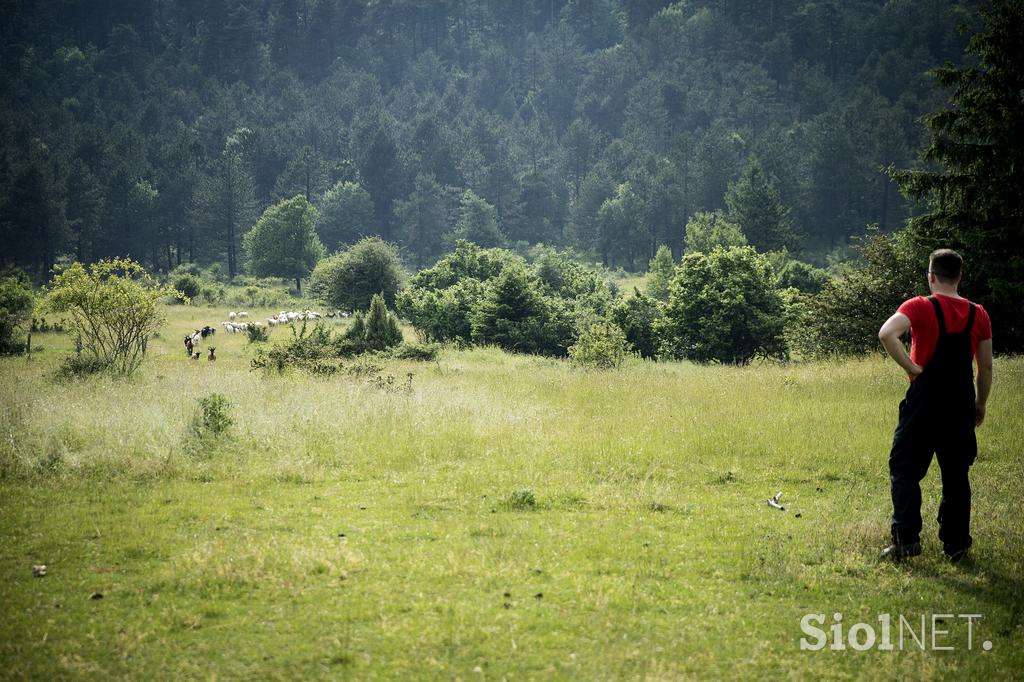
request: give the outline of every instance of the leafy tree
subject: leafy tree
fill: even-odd
[[[668,301],[668,286],[675,269],[675,263],[669,246],[663,245],[658,248],[654,258],[650,260],[646,285],[648,293],[657,300]]]
[[[486,248],[500,246],[505,243],[505,237],[498,225],[495,207],[477,195],[471,190],[465,190],[460,202],[459,219],[451,236],[452,240],[465,240]]]
[[[634,288],[633,295],[618,302],[611,312],[611,319],[622,329],[626,339],[635,351],[645,358],[654,358],[658,354],[659,346],[659,340],[656,331],[658,321],[662,316],[662,311],[656,299]]]
[[[784,251],[781,263],[777,264],[773,261],[773,269],[776,274],[776,283],[779,289],[793,288],[808,294],[817,294],[831,278],[828,271],[810,264],[790,257]],[[772,254],[767,254],[770,260],[772,260]]]
[[[244,246],[250,272],[259,277],[280,277],[295,280],[298,289],[301,293],[301,279],[307,275],[324,255],[324,248],[319,239],[315,229],[318,211],[303,195],[298,195],[268,208],[245,237]]]
[[[403,269],[396,246],[376,237],[368,237],[360,240],[346,250],[320,261],[313,271],[309,288],[311,294],[331,307],[346,310],[367,310],[374,295],[381,294],[387,304],[393,306],[402,283]]]
[[[317,228],[318,233],[326,248],[332,251],[375,233],[374,224],[373,203],[369,195],[358,183],[350,181],[340,181],[328,190],[322,200]]]
[[[182,293],[157,284],[136,261],[120,258],[100,261],[89,266],[88,270],[80,263],[74,263],[53,278],[40,305],[40,312],[57,314],[65,318],[70,333],[80,338],[83,351],[89,358],[123,376],[131,375],[141,364],[145,356],[148,340],[164,322],[162,299],[171,296],[180,297]]]
[[[858,354],[879,350],[878,329],[906,298],[927,293],[924,272],[927,261],[916,253],[909,234],[905,231],[891,237],[874,230],[856,244],[861,261],[845,273],[828,281],[819,293],[802,300],[803,314],[800,321],[801,333],[791,336],[795,350],[806,356],[817,357]]]
[[[189,273],[183,273],[176,276],[172,279],[171,286],[174,290],[181,292],[185,299],[189,300],[196,299],[200,294],[202,283],[200,279],[194,275]]]
[[[486,282],[498,276],[505,268],[523,264],[522,258],[511,252],[501,249],[484,249],[471,242],[458,241],[455,250],[430,267],[422,270],[411,278],[408,286],[398,297],[398,307],[404,317],[412,323],[417,332],[424,340],[438,342],[452,341],[468,344],[472,342],[471,315],[484,294]]]
[[[661,338],[661,351],[664,355],[701,362],[711,361],[746,364],[755,357],[785,357],[782,301],[774,285],[771,267],[767,259],[749,247],[732,247],[727,249],[717,248],[706,254],[698,252],[686,254],[670,285],[670,298],[657,328]]]
[[[795,242],[789,209],[783,205],[775,185],[765,172],[760,162],[756,157],[751,157],[748,161],[738,179],[728,185],[725,197],[729,220],[737,224],[752,245],[763,252],[793,246]]]
[[[19,353],[25,349],[25,343],[21,336],[24,332],[26,323],[30,320],[34,301],[34,296],[31,285],[27,277],[22,273],[15,273],[3,277],[0,281],[0,355]]]
[[[631,269],[635,268],[639,256],[651,254],[651,234],[643,219],[643,203],[628,181],[617,186],[613,196],[603,202],[597,216],[599,245],[605,264],[610,266],[619,265]]]
[[[746,238],[738,225],[730,221],[719,211],[713,212],[700,212],[694,215],[687,223],[685,229],[685,249],[687,253],[709,253],[716,248],[725,248],[747,246]]]
[[[428,342],[454,342],[462,344],[470,344],[472,340],[471,314],[485,293],[485,284],[478,279],[467,278],[442,289],[428,289],[411,286],[401,292],[398,302],[399,309],[412,324],[421,338]]]
[[[888,170],[903,192],[926,210],[908,221],[912,240],[922,255],[938,247],[962,248],[966,260],[964,293],[984,303],[999,327],[995,340],[1001,350],[1024,351],[1024,318],[1019,309],[1024,296],[1024,179],[1024,142],[1020,133],[1024,128],[1024,52],[1020,38],[1024,29],[1024,1],[995,2],[984,12],[985,29],[971,38],[967,51],[978,62],[962,68],[949,64],[932,71],[940,85],[950,90],[951,107],[928,115],[924,121],[929,140],[923,151],[923,161],[941,166],[938,170]]]
[[[597,273],[581,264],[567,253],[558,251],[552,247],[539,246],[532,273],[542,284],[542,292],[546,295],[562,299],[570,306],[577,321],[586,321],[605,318],[611,307],[614,295],[608,283]]]

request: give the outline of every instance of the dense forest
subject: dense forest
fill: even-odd
[[[948,94],[925,72],[948,61],[961,64],[968,34],[979,22],[977,3],[940,0],[720,0],[669,2],[654,0],[138,0],[38,0],[0,4],[0,262],[21,266],[41,280],[61,258],[89,261],[127,254],[159,273],[185,262],[222,263],[228,277],[246,271],[241,241],[265,207],[301,193],[319,209],[318,232],[329,252],[369,234],[397,243],[410,266],[429,266],[464,236],[484,246],[546,243],[571,249],[591,260],[631,270],[644,269],[661,243],[681,254],[686,221],[698,212],[757,206],[768,224],[744,226],[750,243],[761,249],[784,248],[820,264],[871,223],[886,231],[900,228],[912,210],[882,167],[914,168],[925,135],[918,118],[946,105]]]

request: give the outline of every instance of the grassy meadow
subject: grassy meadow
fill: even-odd
[[[582,371],[562,361],[509,355],[493,349],[444,350],[434,363],[373,359],[332,378],[250,371],[253,349],[244,336],[223,334],[224,309],[176,306],[138,374],[126,381],[104,378],[57,382],[53,372],[72,344],[60,334],[34,334],[35,357],[0,359],[0,679],[516,679],[1013,678],[1024,668],[1024,489],[1024,359],[997,358],[988,422],[979,430],[980,456],[973,470],[975,551],[958,566],[943,562],[934,520],[940,492],[937,464],[924,482],[925,554],[903,565],[880,564],[876,556],[888,539],[888,448],[906,379],[880,357],[831,363],[730,367],[634,361],[619,372]],[[838,612],[845,626],[864,621],[878,629],[880,614],[902,615],[919,631],[921,615],[945,614],[937,644],[954,650],[924,652],[908,637],[902,651],[800,650],[802,616]],[[233,426],[220,437],[196,435],[191,426],[200,399],[217,391],[229,399]],[[217,362],[186,360],[180,335],[203,324],[217,325]],[[966,622],[954,614],[979,614],[968,651]],[[785,512],[764,503],[780,490]],[[47,564],[46,577],[32,577],[35,564]]]

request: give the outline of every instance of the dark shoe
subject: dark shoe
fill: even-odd
[[[954,551],[945,550],[947,560],[951,563],[956,564],[966,557],[973,543],[969,542],[966,546]]]
[[[917,556],[921,554],[921,546],[919,542],[905,544],[893,544],[883,550],[880,557],[883,560],[891,560],[897,562],[901,561],[906,558]]]

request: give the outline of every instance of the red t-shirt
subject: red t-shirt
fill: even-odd
[[[920,296],[905,301],[897,310],[909,318],[911,325],[911,359],[916,365],[925,366],[931,358],[938,340],[938,321],[932,304],[926,297]],[[934,294],[942,309],[947,332],[956,333],[961,332],[965,329],[969,314],[969,300],[962,298],[956,298],[941,294]],[[975,304],[976,310],[971,336],[972,353],[976,356],[979,341],[992,338],[991,322],[988,314],[981,305]]]

